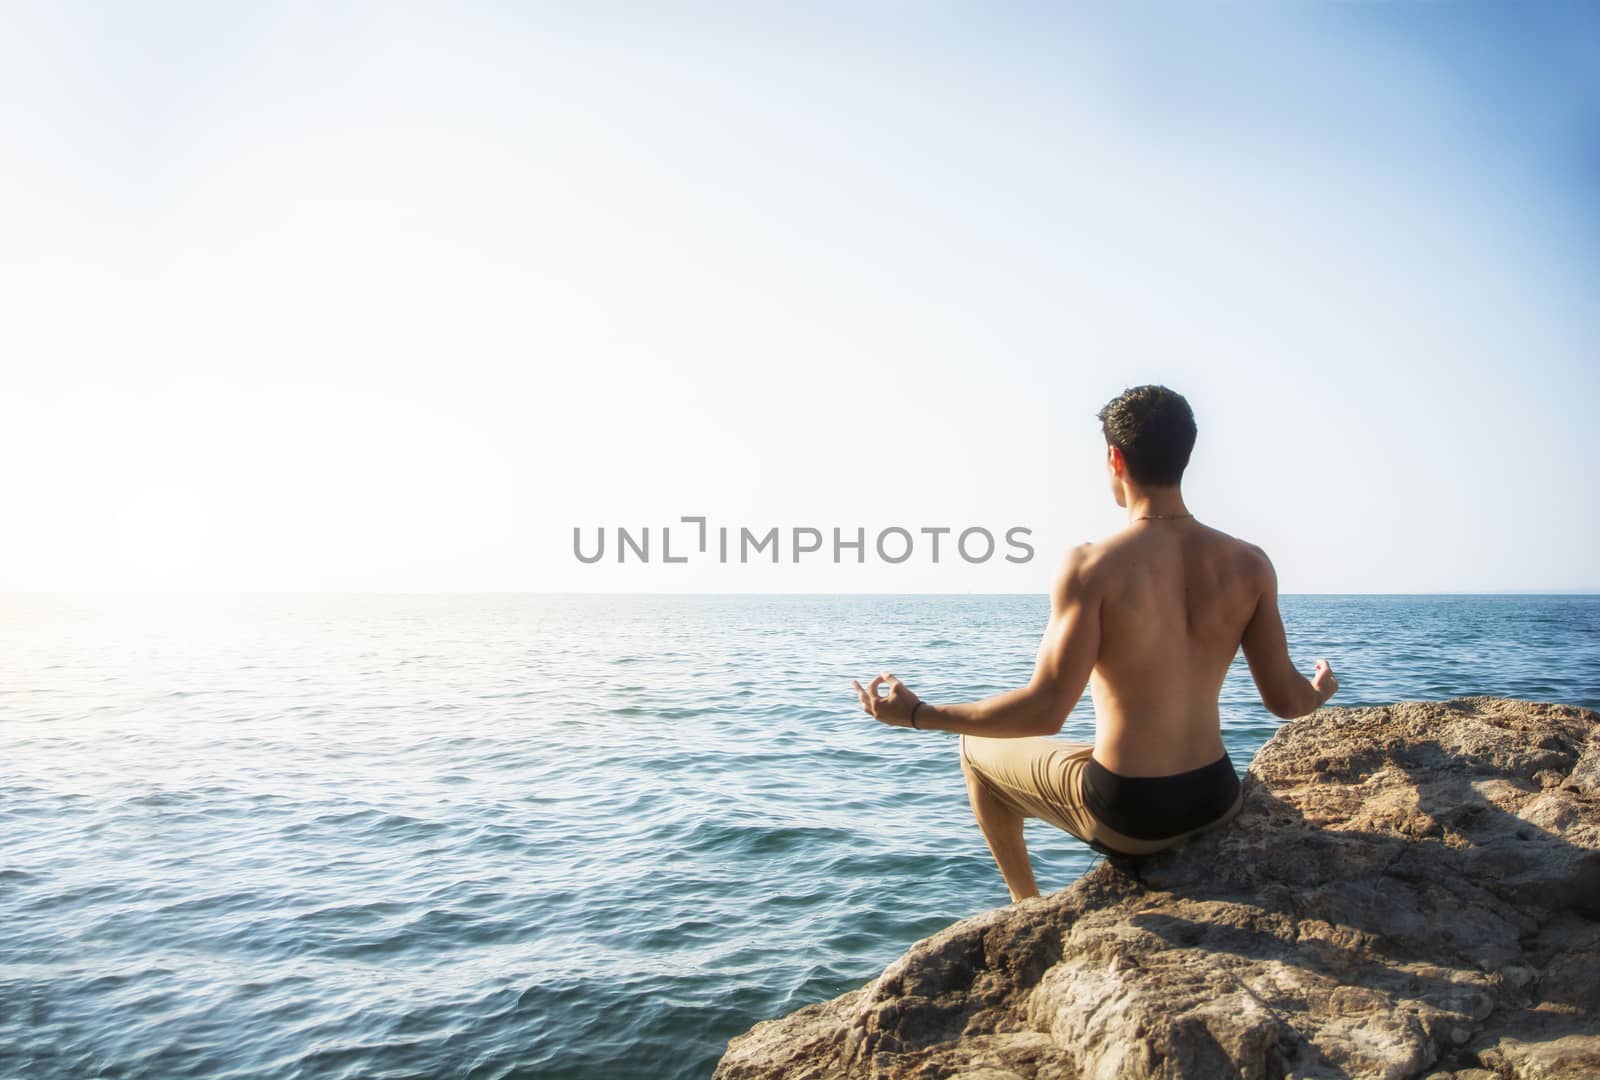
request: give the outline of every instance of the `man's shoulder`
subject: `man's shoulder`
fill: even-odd
[[[1058,565],[1054,581],[1054,592],[1059,597],[1070,595],[1081,597],[1097,588],[1096,582],[1102,575],[1102,568],[1107,556],[1103,542],[1089,541],[1070,546],[1066,549]]]
[[[1256,597],[1274,591],[1276,587],[1276,572],[1272,562],[1264,548],[1250,541],[1235,537],[1228,537],[1228,551],[1222,561],[1228,568],[1228,576],[1241,587],[1247,589]]]
[[[1265,549],[1254,543],[1244,540],[1235,538],[1241,559],[1246,567],[1254,574],[1264,576],[1272,571],[1272,562]]]
[[[1215,543],[1223,550],[1237,557],[1248,569],[1259,572],[1271,567],[1271,561],[1266,551],[1260,546],[1250,541],[1208,526]]]
[[[1071,575],[1081,575],[1104,557],[1104,541],[1087,541],[1067,547],[1058,565],[1057,578]]]

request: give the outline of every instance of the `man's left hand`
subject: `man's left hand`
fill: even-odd
[[[857,692],[863,709],[876,719],[891,726],[909,727],[911,713],[920,698],[890,673],[884,672],[873,679],[865,689],[857,680],[852,680],[852,684]],[[879,685],[886,685],[889,691],[885,696],[878,696]]]

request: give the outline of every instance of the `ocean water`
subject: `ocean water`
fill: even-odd
[[[757,1022],[860,986],[917,939],[1008,898],[967,807],[954,736],[883,727],[860,712],[849,682],[888,667],[932,702],[981,697],[1025,682],[1048,608],[1042,596],[327,596],[2,598],[0,613],[0,1077],[706,1077],[729,1037]],[[1343,706],[1483,693],[1600,707],[1600,597],[1289,596],[1281,601],[1293,656],[1303,671],[1326,655],[1340,677]],[[1241,656],[1222,696],[1225,741],[1241,770],[1279,722],[1260,706]],[[1042,889],[1069,885],[1096,857],[1066,835],[1033,821],[1026,827]],[[1086,739],[1094,721],[1087,695],[1061,734]]]

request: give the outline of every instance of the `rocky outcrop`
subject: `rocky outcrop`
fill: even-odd
[[[1600,1077],[1600,714],[1576,707],[1474,697],[1359,709],[1327,708],[1283,726],[1257,754],[1246,781],[1246,805],[1231,827],[1143,861],[1104,861],[1067,889],[970,917],[918,943],[867,986],[734,1037],[715,1072],[716,1080],[768,1077],[1068,1078],[1155,1077]]]

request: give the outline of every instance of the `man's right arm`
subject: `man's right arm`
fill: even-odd
[[[1265,706],[1277,717],[1288,719],[1308,714],[1324,703],[1338,688],[1330,667],[1322,660],[1317,661],[1316,682],[1307,679],[1296,670],[1289,656],[1286,638],[1279,610],[1276,572],[1264,551],[1251,545],[1259,560],[1260,591],[1255,610],[1242,636],[1241,642],[1251,673]]]

